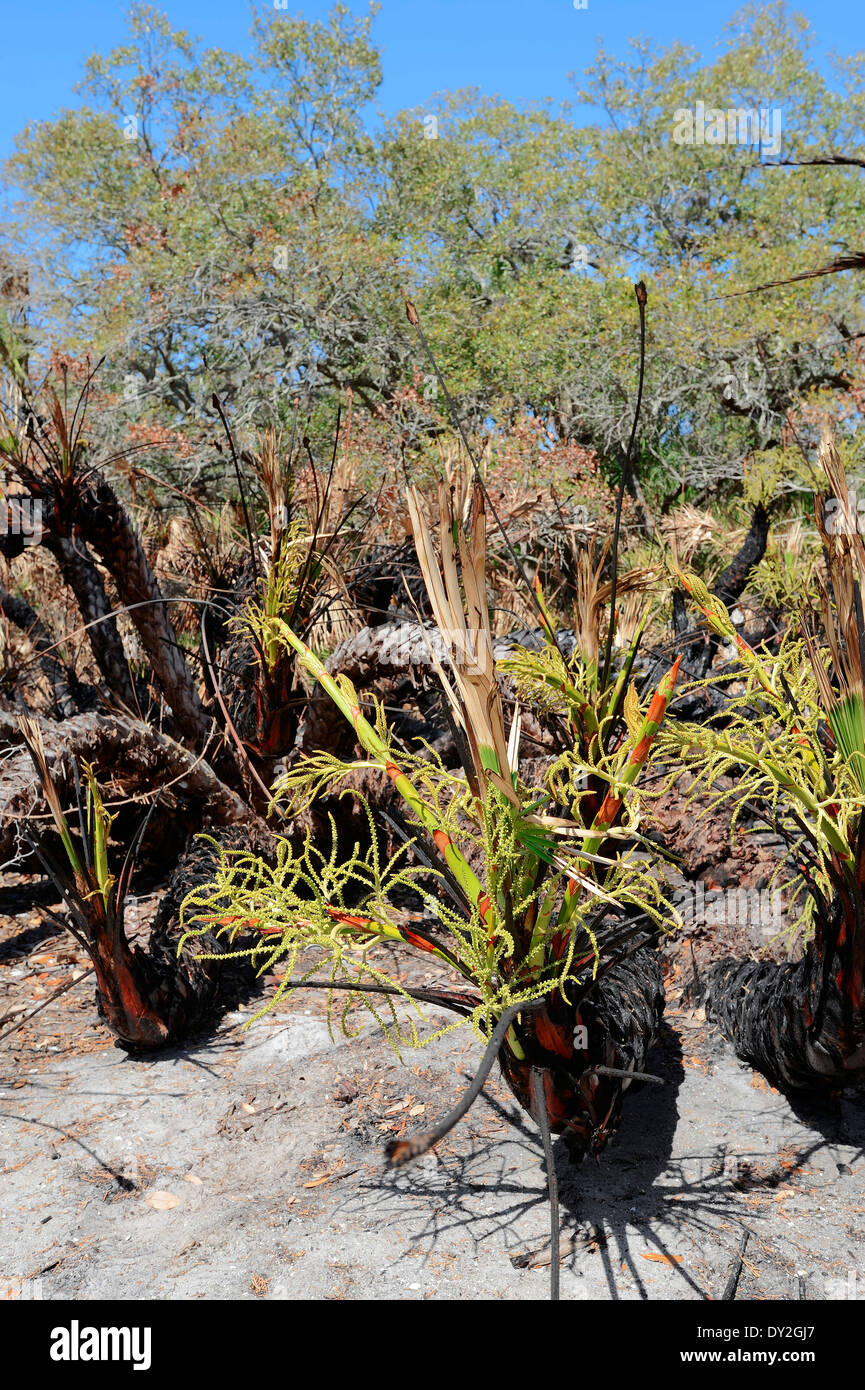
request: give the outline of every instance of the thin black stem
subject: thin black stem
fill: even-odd
[[[638,390],[631,433],[623,465],[617,500],[612,548],[612,560],[610,610],[610,618],[605,649],[600,687],[602,695],[606,690],[609,680],[615,620],[618,570],[618,551],[624,493],[625,486],[630,476],[632,455],[642,402],[645,368],[645,338],[646,334],[645,309],[647,297],[645,285],[641,280],[634,288],[639,312],[640,336]]]
[[[417,1001],[446,1007],[465,1016],[469,1016],[481,1001],[469,995],[453,995],[445,991],[430,989],[399,988],[377,984],[363,984],[347,982],[298,980],[290,979],[284,983],[284,987],[290,988],[337,989],[360,993],[372,993],[408,997]]]
[[[720,1301],[734,1301],[743,1264],[742,1257],[747,1246],[750,1234],[749,1230],[744,1230],[736,1255],[734,1259],[734,1264]]]
[[[551,1137],[544,1090],[544,1070],[533,1066],[531,1070],[531,1085],[535,1116],[541,1135],[546,1166],[550,1211],[550,1301],[560,1301],[560,1230],[557,1182]]]
[[[637,1072],[600,1065],[587,1069],[592,1073],[605,1076],[615,1077],[664,1086],[666,1082],[661,1078],[650,1074]]]
[[[218,395],[214,393],[212,397],[212,403],[219,416],[228,441],[240,494],[240,498],[249,545],[254,578],[258,581],[259,573],[255,542],[250,517],[248,510],[240,467],[234,443],[225,413]]]
[[[161,604],[185,604],[192,606],[214,607],[221,610],[224,615],[231,616],[234,607],[224,607],[211,598],[207,599],[200,599],[189,596],[165,597],[158,597],[116,607],[109,612],[82,625],[67,633],[64,638],[43,649],[33,657],[27,658],[18,664],[19,669],[29,666],[41,656],[52,653],[63,647],[72,638],[90,629],[124,614],[150,605]],[[176,640],[171,646],[182,651],[185,657],[189,655]]]
[[[94,973],[94,967],[91,966],[76,978],[67,982],[55,991],[44,1001],[29,1013],[25,1015],[0,1034],[0,1041],[15,1032],[63,994]]]

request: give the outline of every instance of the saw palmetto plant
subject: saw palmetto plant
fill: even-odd
[[[363,767],[387,775],[402,801],[402,812],[387,814],[405,843],[395,859],[382,867],[376,846],[341,863],[308,842],[300,855],[285,841],[275,869],[245,854],[223,854],[213,884],[188,896],[184,910],[190,933],[212,931],[231,937],[254,926],[261,940],[245,950],[266,969],[285,959],[289,976],[276,995],[326,971],[328,985],[345,990],[344,1012],[378,992],[391,1002],[391,1017],[381,1019],[395,1044],[418,1041],[415,1024],[398,1022],[394,1001],[417,996],[377,966],[374,947],[389,940],[432,955],[454,976],[457,991],[436,990],[434,1000],[467,1017],[491,1050],[519,1101],[540,1122],[565,1135],[574,1154],[598,1153],[619,1122],[623,1089],[641,1066],[661,1010],[661,978],[652,958],[637,949],[670,920],[657,873],[633,847],[635,830],[627,797],[660,724],[676,676],[673,668],[643,712],[621,677],[611,684],[595,712],[563,682],[577,737],[544,786],[526,786],[519,777],[520,713],[507,729],[494,667],[485,578],[486,532],[482,490],[473,489],[469,528],[462,524],[463,499],[441,484],[438,494],[438,554],[416,490],[408,493],[416,547],[435,621],[442,679],[462,755],[462,768],[450,772],[426,750],[411,754],[395,747],[380,708],[368,720],[348,680],[330,675],[310,647],[280,618],[271,619],[267,631],[292,650],[349,721],[365,757],[347,763],[325,752],[305,758],[282,779],[276,793],[289,814]],[[421,894],[433,926],[405,927],[392,892],[410,884]],[[432,1136],[395,1146],[390,1162],[402,1163],[428,1148]],[[538,657],[538,680],[552,700],[562,694],[546,658]],[[299,978],[294,973],[306,948],[313,948],[313,962]],[[628,712],[615,739],[609,736],[625,705]]]
[[[204,1017],[215,987],[211,978],[187,953],[181,962],[166,952],[160,958],[129,943],[124,921],[126,903],[138,850],[146,824],[146,817],[129,845],[118,874],[110,868],[109,842],[113,817],[104,804],[92,765],[73,768],[77,799],[75,825],[63,809],[45,754],[40,728],[35,722],[22,716],[19,726],[41,783],[53,826],[60,841],[60,853],[54,840],[32,823],[25,827],[25,837],[66,904],[66,914],[55,919],[87,951],[95,973],[100,1011],[122,1046],[135,1053],[161,1047],[189,1030],[192,1016]]]
[[[813,529],[798,517],[784,524],[775,526],[767,544],[766,553],[749,581],[750,588],[770,611],[785,615],[789,613],[797,614],[806,598],[816,597],[815,576],[822,564],[820,539]]]
[[[398,1005],[442,1004],[467,1020],[485,1044],[484,1059],[463,1099],[427,1134],[388,1146],[391,1167],[412,1161],[443,1137],[472,1105],[497,1057],[512,1092],[541,1129],[551,1193],[552,1251],[560,1247],[550,1131],[562,1134],[573,1156],[598,1155],[619,1123],[626,1088],[651,1078],[641,1070],[663,1009],[662,976],[650,942],[674,920],[655,861],[642,850],[632,792],[666,712],[679,666],[677,659],[643,709],[630,679],[645,616],[630,624],[630,643],[615,670],[616,599],[636,592],[642,577],[617,578],[616,560],[624,491],[640,406],[641,388],[617,500],[611,582],[602,582],[605,554],[581,559],[577,589],[578,655],[566,664],[541,587],[530,592],[546,646],[509,669],[523,694],[552,721],[560,755],[539,785],[520,775],[520,708],[506,721],[494,660],[487,588],[487,508],[525,585],[526,575],[485,487],[476,459],[454,413],[474,473],[438,485],[435,522],[428,523],[419,491],[407,488],[407,510],[434,627],[426,628],[460,765],[450,770],[427,744],[414,753],[399,745],[378,702],[365,713],[348,677],[334,676],[284,615],[252,603],[245,617],[265,652],[291,651],[349,725],[364,756],[350,762],[324,750],[293,760],[275,788],[275,802],[289,820],[327,791],[353,795],[348,779],[359,773],[385,776],[403,807],[379,812],[403,845],[383,866],[370,805],[370,849],[341,854],[336,828],[329,853],[308,838],[300,851],[284,840],[274,866],[249,853],[221,851],[213,881],[187,894],[181,910],[187,937],[212,933],[229,945],[226,954],[252,958],[262,972],[282,961],[286,973],[269,1006],[296,987],[325,988],[341,1001],[343,1028],[356,1005],[366,1005],[397,1047],[421,1041],[413,1015]],[[414,990],[383,968],[377,947],[387,942],[436,959],[453,984]],[[404,893],[410,887],[427,909],[423,925],[406,926]],[[645,288],[639,284],[641,376],[645,342]],[[558,1295],[558,1258],[551,1258],[552,1294]],[[237,936],[252,931],[257,938],[235,949]],[[413,305],[406,312],[423,337]]]
[[[48,380],[39,388],[22,387],[23,408],[18,412],[0,411],[0,458],[42,508],[42,543],[56,559],[63,580],[73,592],[85,622],[96,663],[113,699],[130,710],[138,708],[138,694],[103,580],[93,557],[98,559],[110,575],[122,605],[126,608],[181,737],[190,745],[204,743],[209,723],[194,679],[170,621],[167,606],[146,557],[140,535],[100,464],[94,461],[84,430],[95,371],[89,372],[73,405],[68,399],[68,378],[64,369],[59,391]],[[17,551],[4,540],[3,551],[10,556]]]
[[[248,534],[251,574],[234,597],[235,616],[229,620],[230,641],[221,665],[229,667],[231,693],[227,702],[212,664],[211,677],[228,726],[254,770],[255,780],[271,776],[275,761],[290,750],[307,703],[307,693],[299,682],[294,653],[275,635],[274,621],[281,618],[308,640],[313,649],[332,646],[359,624],[350,599],[341,561],[354,538],[353,519],[359,504],[348,501],[348,481],[338,459],[339,421],[337,417],[333,456],[328,472],[322,473],[310,455],[302,467],[293,436],[289,439],[272,429],[263,432],[257,454],[246,456],[262,484],[267,506],[268,534],[262,538],[254,537],[236,450],[226,421],[226,437],[234,460]]]
[[[818,583],[822,621],[817,631],[810,610],[803,608],[798,629],[791,627],[776,656],[752,650],[736,632],[726,609],[694,576],[681,578],[713,632],[736,642],[746,690],[728,700],[724,715],[702,726],[668,723],[659,741],[658,752],[688,766],[695,776],[693,795],[705,792],[730,806],[733,827],[745,811],[770,824],[787,844],[787,856],[778,871],[795,879],[793,920],[802,931],[803,956],[780,966],[767,961],[722,961],[708,982],[708,1009],[745,1059],[782,1084],[795,1088],[835,1087],[860,1079],[865,1069],[865,629],[862,594],[865,577],[865,551],[841,462],[832,438],[826,434],[820,448],[824,492],[815,495],[815,520],[823,544],[826,568]]]
[[[263,971],[283,960],[288,970],[273,999],[303,985],[342,991],[343,1025],[356,1004],[368,1006],[397,1046],[420,1041],[414,1020],[404,1023],[396,1004],[439,1003],[467,1019],[487,1048],[473,1082],[459,1103],[427,1134],[389,1146],[389,1163],[396,1167],[423,1154],[452,1128],[475,1100],[496,1057],[509,1087],[541,1128],[551,1200],[551,1250],[558,1250],[558,1217],[550,1131],[562,1133],[573,1155],[598,1154],[619,1124],[625,1090],[648,1078],[642,1069],[664,1006],[657,955],[646,947],[673,919],[656,865],[641,850],[632,792],[667,709],[679,663],[666,673],[644,710],[629,679],[645,618],[639,619],[618,673],[613,658],[618,597],[638,587],[639,578],[617,579],[621,511],[640,408],[645,346],[645,287],[634,288],[640,311],[640,388],[618,496],[609,586],[601,578],[604,557],[584,556],[578,569],[577,624],[581,632],[577,660],[565,663],[541,587],[530,593],[546,647],[509,672],[553,723],[560,755],[540,786],[520,776],[521,715],[517,706],[507,728],[495,667],[487,585],[486,509],[498,527],[521,583],[529,583],[482,480],[482,474],[411,304],[406,310],[426,349],[473,468],[473,487],[457,474],[438,486],[436,523],[428,524],[419,491],[409,487],[407,501],[417,556],[434,624],[428,636],[461,766],[449,771],[428,745],[415,753],[398,746],[379,704],[367,717],[348,678],[331,675],[309,644],[280,616],[257,610],[261,644],[281,643],[292,652],[351,727],[364,756],[351,763],[322,750],[293,763],[276,788],[277,801],[289,816],[361,771],[387,777],[403,807],[381,813],[403,844],[391,862],[381,865],[371,810],[371,848],[341,858],[336,833],[329,855],[308,839],[300,854],[284,841],[274,868],[252,854],[222,852],[213,882],[187,895],[182,909],[189,936],[211,932],[233,944],[240,933],[256,931],[259,939],[235,953],[252,957]],[[384,941],[433,956],[457,987],[414,990],[386,973],[375,953]],[[407,927],[394,895],[409,886],[419,894],[427,913],[424,925]],[[551,1258],[551,1289],[557,1298],[559,1260]],[[610,606],[605,640],[601,636],[604,604]]]

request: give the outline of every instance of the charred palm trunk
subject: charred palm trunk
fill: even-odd
[[[156,579],[144,553],[143,546],[113,488],[102,478],[78,497],[76,518],[86,541],[99,556],[114,580],[123,603],[129,606],[131,619],[147,654],[156,679],[164,694],[180,732],[190,745],[200,748],[206,735],[209,722],[182,650],[178,642]]]
[[[708,982],[707,1012],[734,1046],[738,1056],[781,1087],[796,1090],[836,1089],[862,1080],[865,1075],[865,925],[858,920],[850,897],[837,895],[826,922],[820,924],[802,960],[794,963],[724,960],[714,968]]]
[[[222,954],[219,943],[208,937],[197,938],[195,954],[185,949],[178,958],[178,923],[176,918],[152,932],[146,948],[130,944],[122,930],[94,933],[87,950],[96,973],[98,1011],[116,1037],[116,1045],[131,1053],[151,1052],[178,1042],[211,1023],[230,1002],[229,978],[218,962],[200,958],[203,954]]]
[[[765,507],[759,502],[754,509],[749,530],[738,552],[718,577],[711,592],[729,608],[741,595],[753,570],[765,554],[769,528],[769,518]],[[688,673],[694,678],[703,678],[708,673],[720,641],[716,634],[702,631],[702,646],[692,648],[687,659]],[[685,597],[680,589],[673,593],[673,626],[676,637],[680,640],[689,635],[688,618],[685,605]],[[677,708],[680,717],[692,717],[687,704],[696,704],[698,713],[700,701],[691,696],[686,703],[680,700]]]
[[[56,559],[63,579],[74,595],[84,623],[88,625],[87,633],[94,659],[113,696],[131,710],[135,710],[135,697],[129,667],[108,597],[98,570],[81,540],[74,541],[48,530],[43,543]]]
[[[6,824],[0,823],[0,843],[11,853],[27,844],[64,898],[67,917],[55,919],[68,929],[87,953],[96,974],[98,1008],[122,1047],[130,1051],[152,1050],[175,1042],[212,1018],[238,971],[222,971],[207,955],[223,953],[215,937],[196,937],[180,951],[180,903],[190,890],[213,876],[217,852],[211,842],[195,841],[177,865],[145,946],[130,941],[126,926],[126,905],[134,867],[151,818],[140,823],[117,874],[109,869],[109,835],[113,821],[102,801],[92,764],[84,764],[86,777],[81,774],[75,752],[80,740],[93,762],[121,768],[133,787],[140,778],[146,787],[168,784],[206,804],[210,822],[222,820],[221,842],[231,849],[256,849],[265,860],[274,858],[274,839],[265,825],[217,777],[206,762],[146,725],[134,725],[110,716],[82,715],[64,722],[0,719],[0,735],[8,745],[0,781],[0,806],[5,802]],[[172,826],[175,835],[184,836],[182,814],[175,804]],[[53,820],[57,838],[41,829],[44,819]],[[63,809],[71,801],[78,814],[70,818]],[[31,778],[22,776],[29,761]]]
[[[194,839],[178,862],[158,908],[146,947],[129,943],[121,919],[111,923],[91,921],[85,944],[96,974],[98,1011],[115,1035],[117,1046],[136,1054],[167,1047],[212,1024],[223,1011],[249,996],[257,988],[257,968],[245,960],[223,963],[206,957],[224,955],[224,947],[211,935],[198,936],[177,954],[181,936],[180,909],[183,899],[192,889],[212,879],[217,855],[212,843]],[[266,827],[223,830],[219,840],[226,849],[254,849],[272,863],[276,843]]]
[[[116,1037],[117,1045],[130,1052],[152,1051],[179,1040],[207,1016],[216,987],[212,974],[194,962],[178,961],[175,955],[167,952],[159,956],[130,945],[122,931],[98,933],[86,944],[96,974],[98,1010]]]
[[[624,1077],[607,1075],[603,1070],[644,1073],[646,1057],[659,1029],[664,1005],[663,981],[657,955],[652,949],[643,947],[613,965],[591,986],[568,1001],[557,991],[535,1012],[524,1014],[513,1030],[524,1057],[519,1057],[507,1039],[498,1055],[503,1076],[523,1109],[537,1121],[531,1077],[533,1068],[543,1072],[545,1106],[551,1131],[563,1135],[573,1158],[599,1154],[620,1124],[625,1093],[640,1084]]]

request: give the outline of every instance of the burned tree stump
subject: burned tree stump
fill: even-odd
[[[778,964],[766,961],[726,959],[718,963],[708,978],[706,1012],[736,1049],[737,1055],[782,1088],[799,1091],[837,1089],[865,1079],[865,977],[863,973],[863,947],[865,939],[861,923],[845,919],[844,904],[839,898],[833,903],[828,924],[818,928],[801,961]]]

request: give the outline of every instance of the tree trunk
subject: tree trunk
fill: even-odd
[[[77,520],[87,544],[91,545],[112,576],[123,604],[130,606],[130,617],[138,633],[154,674],[182,735],[192,746],[201,747],[206,736],[209,721],[169,618],[167,608],[138,536],[112,487],[102,478],[78,498]]]
[[[120,782],[128,795],[133,792],[143,793],[142,806],[147,805],[144,796],[170,783],[175,791],[205,806],[210,819],[217,824],[261,825],[260,818],[217,776],[210,764],[150,725],[116,716],[91,713],[74,717],[59,724],[40,719],[46,758],[63,805],[69,805],[74,798],[70,759],[84,757],[94,765],[98,776]],[[40,784],[13,715],[0,712],[0,744],[11,750],[0,764],[0,855],[5,861],[15,854],[20,838],[20,824],[30,816],[46,816],[48,812]]]
[[[99,572],[82,541],[75,541],[48,530],[43,542],[56,559],[62,578],[74,595],[84,623],[88,624],[87,635],[94,658],[111,694],[131,711],[135,710],[136,702],[128,663],[115,619],[108,616],[112,610]]]
[[[763,504],[759,503],[754,508],[749,530],[741,547],[730,563],[718,577],[713,587],[713,593],[728,606],[741,596],[752,571],[764,556],[768,537],[769,523],[768,514]]]

